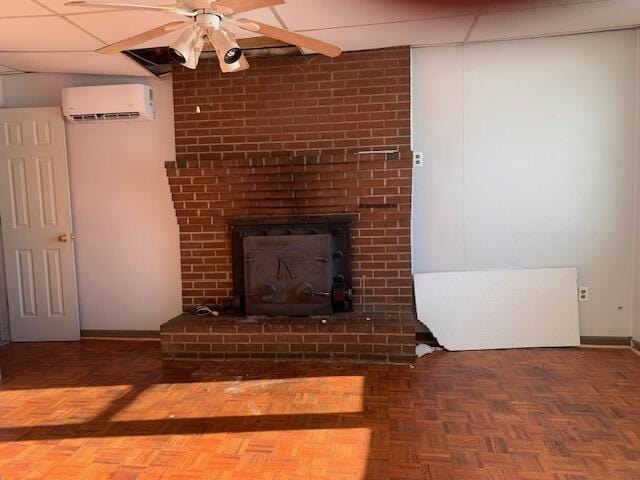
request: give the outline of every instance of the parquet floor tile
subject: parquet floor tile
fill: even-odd
[[[0,480],[28,479],[189,480],[550,480],[640,480],[640,356],[621,349],[543,349],[448,353],[440,352],[419,360],[415,368],[396,365],[352,365],[254,362],[228,363],[161,362],[158,344],[139,342],[82,341],[77,343],[15,344],[0,348]]]

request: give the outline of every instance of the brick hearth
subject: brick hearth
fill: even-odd
[[[415,359],[415,327],[412,315],[375,313],[377,314],[341,314],[328,317],[242,317],[236,316],[200,317],[190,314],[180,315],[162,326],[161,331],[163,359],[235,360],[303,360],[326,361],[353,361],[395,363],[412,363]]]

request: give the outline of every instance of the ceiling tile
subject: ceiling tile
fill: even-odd
[[[110,8],[98,7],[90,7],[64,6],[70,0],[38,0],[39,2],[57,12],[65,14],[72,13],[84,13],[100,11],[114,11]],[[162,1],[154,0],[112,0],[116,3],[132,3],[144,5],[156,5],[160,4],[164,5],[171,4],[171,0]]]
[[[100,42],[63,19],[59,17],[53,16],[49,17],[15,18],[0,19],[0,51],[43,51],[94,50],[104,45]]]
[[[595,3],[603,0],[527,0],[505,1],[503,0],[483,6],[483,12],[505,11],[518,10],[556,6],[584,3]]]
[[[83,15],[74,15],[69,17],[72,21],[101,39],[108,43],[113,43],[151,29],[171,22],[187,20],[186,18],[178,15],[159,12],[144,12],[138,11],[116,12],[112,11],[107,13],[94,13]],[[160,40],[165,37],[160,37],[160,39],[150,42],[153,46],[167,44]],[[176,35],[167,35],[171,37],[173,39]]]
[[[376,23],[406,21],[424,19],[455,16],[460,16],[478,12],[478,6],[446,5],[441,2],[435,3],[411,0],[321,0],[291,0],[284,5],[275,7],[289,28],[295,30],[306,30],[341,27],[353,25],[367,25]]]
[[[6,1],[0,2],[0,17],[30,16],[31,15],[49,15],[53,13],[30,0],[13,0],[11,1]]]
[[[92,52],[58,52],[36,53],[6,53],[0,52],[0,64],[24,71],[33,72],[75,73],[92,74],[127,75],[142,76],[151,76],[150,73],[123,55],[103,55]]]
[[[468,16],[424,20],[391,24],[338,28],[304,32],[306,35],[334,43],[342,47],[344,51],[380,48],[407,45],[431,45],[461,43],[473,22],[475,17],[473,14]]]
[[[516,11],[499,12],[482,14],[469,38],[469,42],[521,38],[582,32],[634,26],[640,25],[640,0],[608,0],[602,1]]]
[[[281,27],[281,25],[270,9],[260,9],[254,11],[241,14],[236,17],[239,18],[245,18],[277,27]],[[259,36],[258,34],[241,29],[226,22],[224,26],[235,34],[236,38],[247,38]]]

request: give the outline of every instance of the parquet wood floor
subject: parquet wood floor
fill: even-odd
[[[450,353],[440,352],[419,360],[415,368],[393,365],[342,365],[256,362],[252,363],[162,363],[158,343],[94,341],[74,343],[42,344],[16,344],[0,348],[0,479],[24,479],[197,480],[281,479],[508,480],[640,480],[640,357],[627,349],[545,349]]]

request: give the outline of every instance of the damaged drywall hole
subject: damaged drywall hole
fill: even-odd
[[[435,351],[435,348],[425,344],[417,344],[415,350],[416,356],[419,358],[432,353]]]

